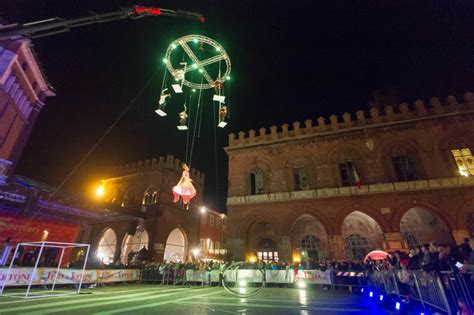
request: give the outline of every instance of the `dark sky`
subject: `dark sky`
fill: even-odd
[[[472,1],[270,1],[241,0],[237,1],[213,0],[152,1],[86,0],[74,1],[54,0],[2,0],[0,4],[0,15],[12,22],[27,22],[56,16],[73,17],[85,15],[88,11],[105,12],[134,4],[155,5],[165,8],[201,11],[208,20],[202,24],[162,17],[119,21],[75,29],[68,33],[34,40],[35,48],[50,83],[55,87],[57,96],[47,101],[17,169],[18,173],[54,184],[60,183],[135,96],[158,67],[162,69],[130,110],[66,184],[67,188],[83,193],[101,178],[108,167],[127,162],[169,154],[185,158],[185,135],[176,130],[176,116],[161,119],[153,113],[160,91],[163,68],[161,61],[169,42],[183,35],[200,34],[216,39],[226,48],[232,61],[232,79],[229,86],[232,110],[229,128],[217,130],[218,164],[214,163],[213,128],[210,95],[207,99],[201,136],[195,143],[193,166],[207,173],[205,197],[208,204],[215,206],[217,202],[217,187],[221,211],[225,202],[227,158],[222,148],[227,144],[227,133],[285,123],[365,109],[372,91],[387,86],[399,87],[402,101],[412,102],[418,98],[428,100],[430,96],[459,95],[474,88],[474,5]],[[216,186],[216,167],[220,175]]]

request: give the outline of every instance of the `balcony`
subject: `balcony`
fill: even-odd
[[[418,191],[474,186],[474,176],[468,177],[458,177],[411,181],[362,185],[359,190],[356,186],[325,188],[310,190],[286,192],[279,192],[266,194],[239,196],[227,197],[227,205],[236,205],[250,203],[260,203],[281,201],[298,200],[321,198],[342,197],[356,195],[365,195],[383,193]]]

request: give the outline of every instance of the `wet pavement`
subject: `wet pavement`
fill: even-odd
[[[115,285],[110,287],[90,289],[84,289],[80,296],[68,296],[33,299],[25,299],[12,296],[17,291],[5,291],[6,296],[0,296],[0,314],[150,314],[239,314],[243,315],[258,314],[322,314],[391,314],[380,306],[364,297],[343,292],[288,288],[264,288],[256,295],[246,298],[235,297],[229,294],[220,287],[213,287],[209,288],[154,285]]]

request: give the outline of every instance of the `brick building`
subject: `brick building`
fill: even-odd
[[[225,236],[227,225],[226,215],[202,206],[201,208],[200,234],[200,251],[203,258],[222,260],[226,258],[227,250],[225,247]]]
[[[178,182],[182,174],[180,161],[169,154],[166,158],[147,160],[125,165],[112,171],[109,178],[102,181],[104,207],[125,216],[118,219],[103,218],[89,224],[85,229],[79,242],[91,243],[91,254],[100,256],[102,262],[108,264],[119,260],[126,264],[129,260],[130,251],[137,252],[145,246],[149,251],[150,257],[156,261],[169,260],[184,260],[190,257],[194,249],[199,248],[199,239],[200,206],[202,206],[202,196],[204,185],[204,174],[194,169],[190,169],[190,174],[197,191],[197,195],[192,201],[189,210],[185,210],[179,203],[173,203],[172,187]]]
[[[341,118],[333,115],[327,120],[320,116],[315,126],[312,120],[306,120],[303,126],[296,121],[290,130],[287,124],[266,129],[252,130],[229,135],[229,144],[226,150],[229,158],[228,223],[227,245],[234,259],[301,259],[303,255],[319,258],[363,258],[368,251],[378,248],[390,250],[402,249],[432,241],[460,241],[474,232],[474,168],[472,153],[474,149],[474,94],[469,92],[464,94],[464,101],[459,104],[454,96],[449,96],[443,105],[437,97],[431,98],[429,107],[419,100],[412,106],[405,103],[395,106],[385,106],[383,110],[374,107],[368,112],[344,113]]]
[[[0,184],[5,181],[7,174],[13,172],[13,169],[24,147],[39,114],[45,103],[46,97],[54,95],[46,81],[33,53],[30,40],[20,38],[18,39],[0,41]]]

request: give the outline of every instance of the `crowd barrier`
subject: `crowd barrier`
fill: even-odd
[[[264,274],[261,270],[244,269],[232,270],[226,272],[226,281],[233,282],[244,280],[249,283],[260,283],[265,279],[266,284],[291,284],[303,279],[307,284],[335,285],[358,285],[360,281],[360,273],[352,273],[338,276],[330,271],[310,270],[303,270],[296,273],[292,270],[265,270]],[[222,276],[222,272],[218,270],[207,271],[187,269],[189,270],[178,269],[174,270],[162,270],[151,268],[146,268],[142,270],[141,279],[142,282],[170,284],[177,284],[194,283],[204,285],[209,285],[219,283]]]
[[[5,279],[9,268],[0,268],[0,287],[5,280],[7,281],[6,287],[17,286],[27,286],[32,276],[33,278],[32,285],[45,285],[52,284],[56,275],[56,268],[38,268],[35,274],[32,274],[33,268],[27,267],[29,268],[12,268],[8,279]],[[83,283],[108,283],[117,282],[140,281],[140,269],[90,269],[85,271]],[[78,284],[83,269],[72,269],[60,268],[57,277],[56,284]]]
[[[420,302],[424,308],[432,308],[451,314],[456,314],[459,310],[459,301],[463,301],[468,309],[474,311],[474,274],[470,273],[449,272],[433,273],[429,273],[419,270],[398,270],[394,271],[390,270],[372,272],[368,274],[368,281],[376,290],[402,298],[406,298],[416,300]]]

